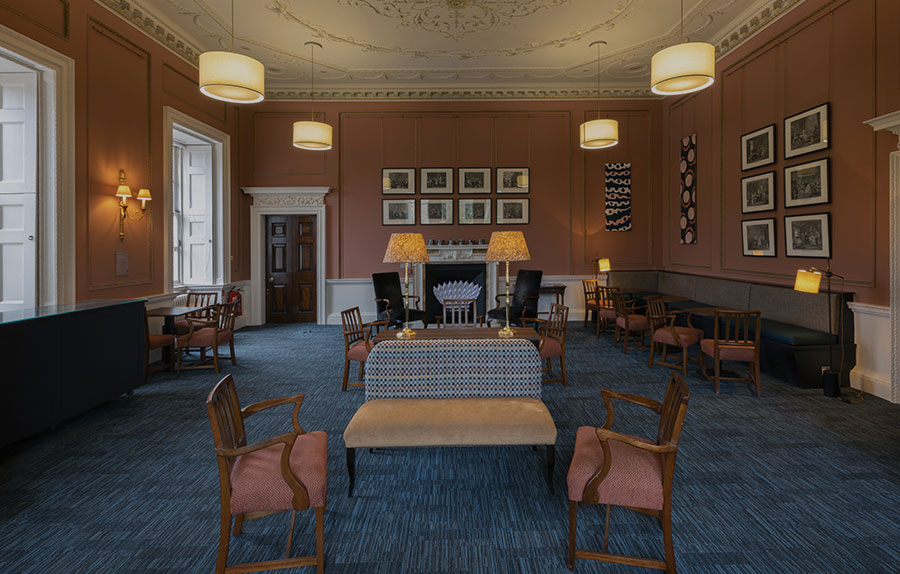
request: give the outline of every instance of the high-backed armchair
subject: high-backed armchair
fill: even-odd
[[[681,370],[683,376],[687,377],[688,350],[692,346],[698,344],[703,337],[703,331],[689,326],[675,326],[675,320],[677,315],[668,311],[664,302],[661,297],[652,297],[647,299],[648,306],[647,315],[651,327],[650,348],[648,367],[652,367],[657,364]],[[681,350],[682,357],[681,362],[667,362],[668,347],[673,346]],[[657,347],[661,347],[662,355],[662,360],[656,360]]]
[[[190,329],[189,323],[192,323],[194,330],[214,326],[214,310],[219,301],[220,292],[216,291],[190,291],[184,295],[184,301],[175,303],[190,307],[205,307],[200,311],[186,315],[184,319],[176,321],[174,325],[174,332],[178,335],[183,335],[188,333]]]
[[[536,318],[542,275],[542,271],[520,269],[517,273],[514,290],[510,300],[509,319],[511,325],[522,326],[524,318]],[[506,318],[506,293],[495,296],[498,307],[487,312],[488,326],[494,320],[505,324]]]
[[[234,328],[237,300],[229,303],[215,305],[212,326],[193,329],[189,334],[185,335],[184,340],[180,339],[177,349],[178,356],[177,367],[178,373],[185,369],[197,369],[214,368],[217,374],[220,370],[220,359],[230,359],[232,364],[236,366],[236,360],[234,348]],[[200,361],[195,364],[186,366],[182,364],[183,354],[193,347],[200,350]],[[227,342],[230,347],[230,356],[223,356],[219,354],[219,346]],[[211,350],[213,355],[211,365],[206,355],[207,349]]]
[[[387,320],[390,327],[401,327],[406,320],[406,311],[399,273],[395,272],[372,273],[378,321]],[[420,297],[416,295],[409,295],[409,299],[415,301],[415,308],[409,308],[409,322],[421,321],[427,329],[428,323],[425,312],[419,308]]]

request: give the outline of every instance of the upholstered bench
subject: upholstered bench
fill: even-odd
[[[546,480],[552,486],[557,430],[548,409],[541,400],[541,359],[534,344],[526,340],[448,339],[444,340],[398,340],[379,343],[369,354],[365,370],[366,401],[355,413],[344,432],[349,483],[348,496],[352,496],[355,479],[355,453],[358,448],[391,448],[531,445],[546,447]]]

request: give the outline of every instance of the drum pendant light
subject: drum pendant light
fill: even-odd
[[[330,150],[332,146],[332,128],[329,124],[315,121],[313,108],[314,98],[314,79],[315,75],[314,60],[314,47],[322,48],[321,44],[311,41],[304,44],[310,46],[311,52],[311,89],[310,93],[311,115],[310,121],[298,121],[293,123],[293,145],[297,148],[314,151]]]
[[[586,149],[600,149],[615,146],[618,142],[618,121],[610,119],[597,119],[582,123],[580,127],[580,147]],[[596,45],[598,53],[597,58],[597,82],[598,116],[600,115],[600,47],[607,44],[605,41],[595,41],[590,44],[591,48]]]
[[[202,53],[199,58],[199,86],[202,93],[211,98],[232,103],[255,103],[264,100],[265,82],[265,70],[263,64],[251,57],[236,53],[234,49],[234,4],[232,0],[232,24],[231,28],[232,44],[231,51],[211,51]]]
[[[715,49],[713,45],[701,42],[684,42],[684,24],[683,0],[681,4],[681,31],[682,43],[659,51],[651,58],[651,92],[662,95],[679,95],[701,90],[712,84],[715,79]]]

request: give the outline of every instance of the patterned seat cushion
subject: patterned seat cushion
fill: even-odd
[[[350,346],[348,356],[350,360],[365,362],[369,354],[369,350],[364,341],[360,340]]]
[[[754,360],[754,346],[751,342],[749,345],[743,346],[720,346],[719,351],[719,359],[746,362],[750,362]],[[714,339],[703,339],[700,343],[702,352],[710,357],[714,356]]]
[[[661,456],[615,440],[607,441],[610,450],[611,462],[610,472],[597,488],[599,503],[660,510],[663,504],[663,477]],[[603,465],[604,455],[601,444],[594,427],[584,426],[577,430],[574,452],[567,478],[569,500],[579,502],[583,500],[583,494],[586,486]],[[643,442],[652,443],[644,439],[634,437]]]
[[[238,457],[231,472],[231,513],[236,514],[249,512],[287,510],[292,508],[293,492],[283,478],[280,467],[281,456],[284,445],[277,444],[266,448]],[[290,455],[290,466],[294,473],[306,488],[311,508],[324,506],[327,481],[326,472],[327,444],[327,435],[322,431],[315,431],[297,437]]]
[[[639,331],[648,330],[650,327],[649,322],[645,315],[631,314],[628,317],[628,329],[635,331]],[[622,328],[626,328],[625,319],[624,317],[617,317],[616,322],[617,325]]]
[[[696,344],[703,338],[703,331],[700,329],[679,326],[675,326],[674,329],[679,338],[681,346],[686,347]],[[672,328],[658,328],[653,335],[653,341],[669,345],[678,345],[673,334]]]

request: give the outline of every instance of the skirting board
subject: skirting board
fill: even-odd
[[[869,373],[864,369],[857,367],[850,372],[850,383],[853,388],[889,401],[891,400],[891,383],[889,377],[886,378],[878,373]]]

